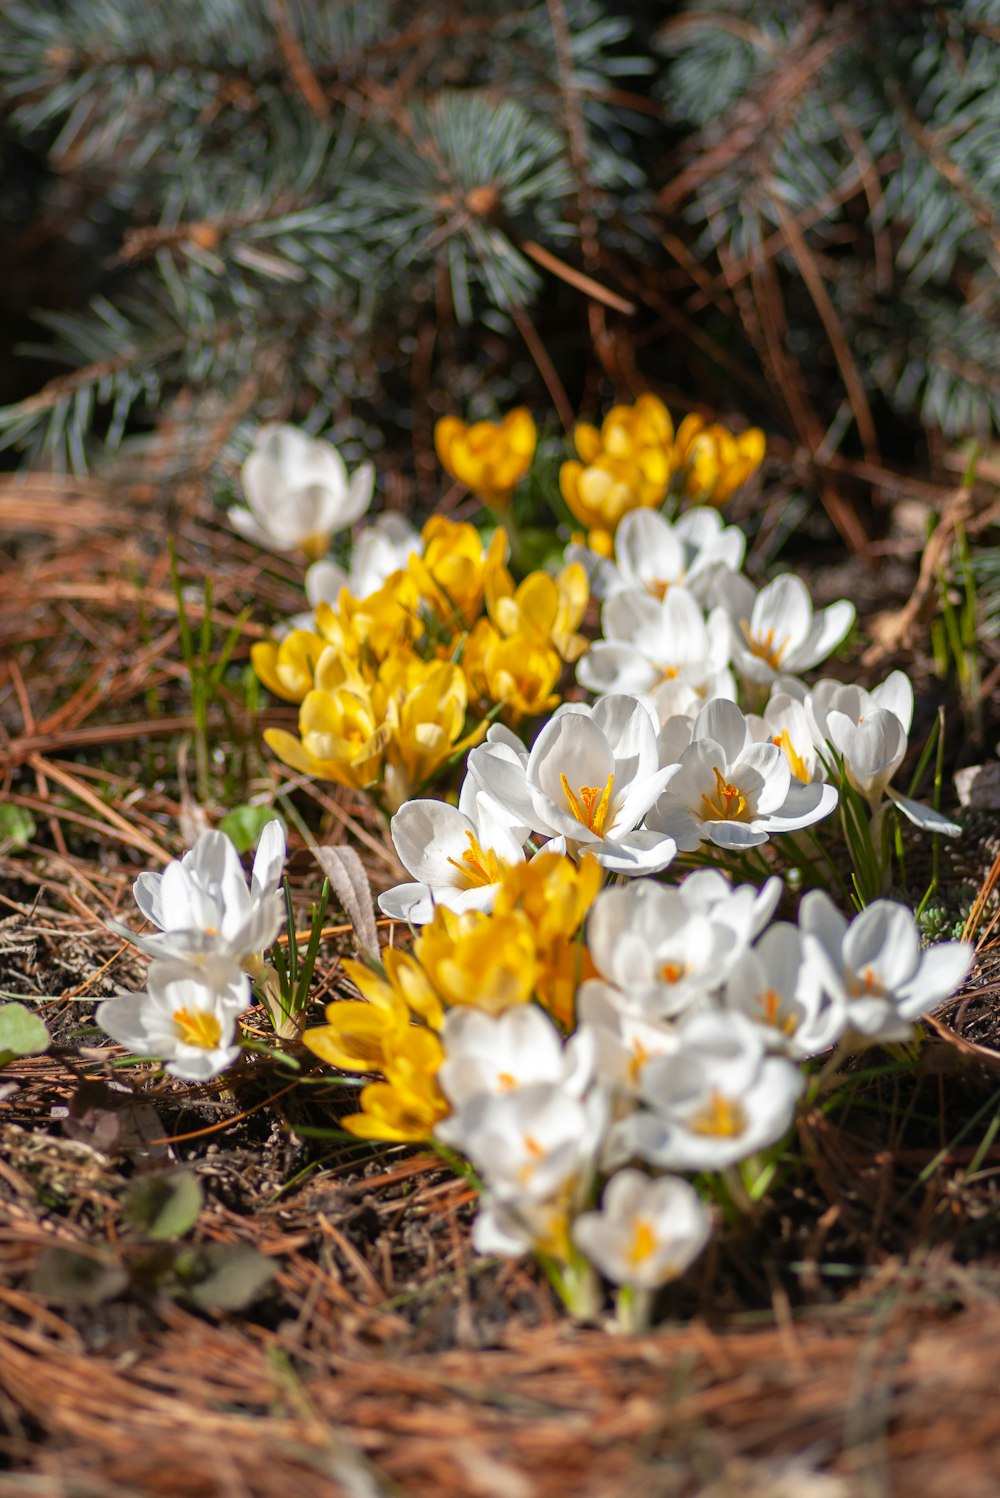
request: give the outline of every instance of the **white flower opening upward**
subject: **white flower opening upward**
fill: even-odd
[[[391,819],[390,831],[398,856],[415,882],[396,885],[378,897],[379,909],[388,916],[415,924],[432,921],[436,904],[442,904],[456,911],[492,909],[504,869],[524,861],[524,845],[531,829],[514,821],[493,799],[481,791],[473,777],[466,776],[457,808],[443,801],[424,799],[405,802]]]
[[[612,1284],[651,1291],[680,1276],[702,1251],[712,1231],[709,1214],[693,1187],[683,1180],[669,1176],[654,1180],[632,1168],[617,1171],[605,1188],[600,1210],[581,1213],[571,1229],[574,1244]]]
[[[605,638],[595,642],[577,664],[578,682],[594,693],[646,694],[653,699],[661,722],[676,713],[697,709],[710,697],[736,698],[736,684],[728,668],[730,645],[729,620],[723,609],[716,607],[706,619],[698,602],[687,589],[679,585],[671,587],[661,600],[641,592],[615,592],[603,603],[602,622]]]
[[[285,858],[285,832],[277,819],[266,822],[260,836],[248,888],[239,855],[230,839],[219,830],[204,831],[193,849],[167,866],[163,873],[145,872],[134,882],[133,893],[140,911],[160,932],[139,935],[118,921],[108,921],[109,928],[152,957],[175,957],[194,964],[214,956],[228,959],[257,978],[264,968],[263,954],[276,937],[285,913],[278,889]]]
[[[768,1047],[798,1059],[813,1056],[831,1047],[842,1035],[846,1018],[844,1006],[836,995],[825,994],[818,965],[807,960],[799,930],[789,923],[779,922],[771,926],[728,976],[724,993],[724,1007],[743,1014],[760,1027]]]
[[[99,1004],[96,1021],[113,1039],[136,1055],[167,1060],[167,1073],[182,1080],[205,1082],[234,1062],[241,1049],[235,1039],[237,1015],[246,1010],[252,1000],[247,976],[229,960],[214,958],[195,968],[180,960],[153,961],[147,975],[147,991],[123,994]]]
[[[762,844],[773,834],[801,829],[831,813],[839,803],[836,788],[820,783],[805,784],[793,777],[787,757],[774,742],[755,743],[746,720],[736,704],[719,698],[707,704],[695,720],[690,744],[682,751],[678,764],[668,769],[668,785],[647,816],[646,827],[673,838],[680,852],[692,852],[705,840],[722,847],[738,849]]]
[[[890,900],[875,900],[849,924],[824,891],[811,891],[801,902],[799,922],[806,959],[814,963],[825,991],[843,1011],[845,1030],[873,1041],[902,1041],[912,1038],[914,1022],[933,1011],[962,984],[973,962],[974,950],[969,943],[953,941],[938,943],[922,952],[919,933],[913,914],[906,906]]]
[[[599,893],[587,922],[587,945],[600,978],[587,980],[580,989],[581,1012],[585,1015],[599,992],[615,1006],[638,1017],[661,1020],[678,1016],[719,985],[742,951],[734,926],[713,918],[710,907],[700,908],[685,898],[683,891],[645,879]]]
[[[607,1151],[613,1163],[636,1157],[667,1170],[721,1170],[778,1141],[791,1124],[804,1084],[800,1067],[781,1057],[768,1055],[760,1029],[741,1013],[699,1012],[686,1016],[679,1026],[677,1048],[651,1059],[642,1070],[638,1093],[645,1107],[626,1116],[613,1128]]]
[[[649,711],[637,698],[613,694],[589,708],[574,706],[559,710],[542,729],[530,753],[506,730],[491,728],[486,744],[470,752],[469,771],[487,795],[536,832],[562,841],[572,856],[592,852],[607,870],[631,874],[654,873],[668,866],[676,850],[671,836],[638,826],[672,773],[659,767],[656,733]]]
[[[795,574],[781,574],[756,594],[751,584],[739,574],[727,580],[725,603],[732,622],[732,659],[738,674],[748,682],[767,685],[781,673],[794,675],[811,668],[827,657],[846,636],[855,618],[855,605],[844,599],[815,614],[806,585]]]
[[[233,507],[228,512],[229,521],[240,534],[265,549],[282,551],[300,549],[313,561],[325,553],[332,535],[356,522],[368,510],[374,490],[374,467],[369,463],[362,464],[350,479],[340,453],[330,443],[312,438],[294,426],[275,422],[260,428],[241,472],[242,484],[249,508]]]
[[[643,593],[661,600],[673,586],[682,585],[691,590],[701,604],[709,604],[721,578],[740,569],[745,552],[746,541],[738,527],[724,526],[718,511],[711,507],[695,506],[672,523],[659,511],[643,508],[626,513],[616,532],[614,562],[604,559],[580,546],[569,546],[566,552],[567,560],[579,560],[589,575],[594,596],[605,599],[618,592]]]

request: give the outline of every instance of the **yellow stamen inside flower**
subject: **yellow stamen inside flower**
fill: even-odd
[[[602,836],[609,811],[614,777],[612,772],[603,788],[582,786],[574,793],[564,773],[560,778],[560,782],[570,810],[575,818],[598,837]]]
[[[750,633],[750,626],[748,620],[740,620],[740,627],[746,641],[750,653],[776,671],[780,669],[782,658],[791,638],[787,636],[776,647],[774,643],[774,629],[769,629],[760,639]]]
[[[521,1185],[527,1185],[534,1173],[537,1163],[545,1158],[545,1152],[531,1134],[525,1134],[522,1141],[528,1158],[522,1165],[518,1173],[518,1179]]]
[[[208,1050],[218,1048],[221,1036],[221,1022],[212,1012],[182,1008],[173,1012],[172,1017],[180,1040],[184,1043]]]
[[[638,1084],[639,1075],[645,1063],[649,1058],[650,1054],[639,1039],[633,1039],[632,1046],[633,1053],[629,1062],[629,1081],[634,1085]]]
[[[497,1081],[502,1091],[506,1092],[514,1089],[517,1085],[516,1079],[510,1072],[500,1072],[497,1077]]]
[[[767,989],[756,996],[756,1001],[762,1010],[765,1023],[780,1030],[786,1035],[791,1036],[798,1027],[799,1019],[794,1015],[789,1015],[782,1019],[781,1014],[781,996],[772,989]]]
[[[314,562],[323,558],[329,549],[330,537],[328,533],[314,533],[302,539],[299,544],[309,562]]]
[[[661,981],[668,983],[676,983],[685,975],[687,968],[685,964],[666,962],[661,966],[660,975]]]
[[[656,1236],[648,1220],[639,1217],[633,1224],[632,1231],[632,1241],[628,1254],[628,1262],[634,1266],[646,1261],[655,1251],[657,1244]]]
[[[451,858],[447,860],[464,878],[468,888],[482,887],[497,883],[501,880],[505,866],[492,849],[484,850],[472,832],[466,832],[469,846],[462,854],[460,861]]]
[[[874,997],[884,997],[884,989],[873,968],[869,966],[861,971],[859,977],[852,978],[849,984],[849,990],[851,998]]]
[[[713,767],[716,780],[716,788],[714,800],[709,794],[703,794],[701,798],[707,820],[747,820],[747,800],[737,787],[727,782],[718,767]]]
[[[684,579],[683,574],[680,578],[672,580],[655,578],[646,580],[645,585],[646,591],[659,601],[663,601],[673,581],[683,583]]]
[[[757,1002],[763,1011],[765,1022],[772,1026],[776,1024],[780,1010],[781,996],[772,989],[767,989],[757,995]]]
[[[788,729],[784,728],[779,735],[773,736],[772,742],[781,749],[785,756],[793,775],[801,782],[805,784],[810,784],[810,775],[804,759],[797,752],[792,744]]]
[[[709,1103],[689,1121],[688,1126],[693,1133],[704,1136],[727,1138],[735,1138],[743,1133],[747,1125],[746,1115],[740,1104],[726,1097],[717,1091],[713,1091]]]

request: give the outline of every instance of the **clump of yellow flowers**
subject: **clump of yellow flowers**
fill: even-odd
[[[578,865],[561,853],[542,853],[529,863],[503,870],[494,909],[459,913],[442,905],[415,941],[412,954],[390,948],[383,952],[381,972],[349,959],[342,967],[362,996],[360,1000],[337,1000],[326,1007],[326,1025],[305,1031],[304,1044],[322,1060],[348,1072],[382,1075],[360,1091],[360,1111],[341,1119],[343,1127],[361,1137],[403,1141],[426,1140],[450,1110],[436,1078],[446,1054],[440,1037],[449,1009],[469,1006],[495,1016],[536,999],[565,1030],[574,1026],[573,997],[581,982],[595,973],[581,937],[584,920],[600,888],[603,874],[595,858],[586,855]]]
[[[697,414],[685,418],[676,434],[668,408],[655,396],[645,393],[632,405],[621,404],[611,408],[599,429],[588,423],[578,423],[573,434],[578,457],[564,462],[560,471],[560,490],[572,514],[587,529],[590,548],[605,557],[611,554],[614,534],[623,516],[634,509],[661,507],[670,492],[690,503],[721,505],[759,467],[764,455],[764,435],[754,427],[736,437],[721,425],[707,426]]]
[[[250,656],[259,679],[279,697],[299,704],[298,736],[278,727],[265,730],[265,741],[284,763],[303,773],[377,794],[390,812],[407,800],[449,761],[483,737],[489,720],[499,715],[512,724],[555,707],[564,663],[575,660],[586,646],[577,631],[590,595],[586,575],[579,563],[570,563],[555,577],[535,571],[516,587],[506,566],[507,534],[499,528],[486,546],[476,528],[435,515],[425,524],[419,549],[377,589],[361,599],[343,587],[335,604],[320,602],[312,629],[293,629],[282,641],[254,644]]]

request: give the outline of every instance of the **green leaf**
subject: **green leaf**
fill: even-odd
[[[121,1294],[128,1287],[129,1277],[125,1268],[102,1253],[86,1253],[64,1246],[53,1246],[43,1251],[36,1263],[30,1279],[30,1290],[40,1298],[64,1305],[97,1306]]]
[[[170,1240],[183,1236],[195,1225],[203,1204],[201,1187],[193,1171],[182,1170],[174,1172],[139,1177],[126,1191],[122,1205],[124,1219],[152,1240]]]
[[[49,1033],[44,1023],[38,1015],[24,1005],[15,1002],[0,1005],[0,1067],[7,1064],[12,1058],[39,1054],[47,1050],[50,1043]]]
[[[4,802],[0,807],[0,841],[8,841],[14,849],[23,849],[36,834],[36,821],[26,809]]]
[[[201,1308],[219,1311],[241,1311],[254,1301],[277,1271],[274,1262],[247,1245],[240,1244],[210,1243],[177,1261],[177,1273],[183,1284],[185,1295]]]
[[[257,842],[265,825],[272,820],[281,820],[273,808],[258,805],[240,804],[219,821],[219,829],[227,835],[241,854],[245,852]]]

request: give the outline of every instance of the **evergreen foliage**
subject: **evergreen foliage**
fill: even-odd
[[[777,260],[785,278],[808,281],[807,257],[829,294],[831,309],[866,387],[949,436],[986,432],[1000,421],[1000,277],[1000,4],[995,0],[961,0],[947,7],[882,0],[870,5],[803,6],[790,0],[695,0],[662,37],[670,59],[658,87],[673,121],[696,130],[684,146],[691,190],[683,197],[698,259],[718,265],[731,285],[749,278],[779,232]],[[798,246],[786,235],[790,215],[805,231]]]
[[[717,365],[764,366],[778,400],[747,415],[792,430],[813,452],[831,423],[871,448],[873,398],[953,438],[1000,423],[1000,226],[1000,0],[957,0],[952,6],[776,0],[689,0],[646,39],[606,0],[482,0],[459,10],[445,0],[158,0],[9,0],[0,23],[0,95],[7,127],[78,185],[81,212],[103,203],[106,252],[92,277],[97,292],[86,309],[44,313],[45,353],[70,371],[0,417],[0,445],[22,449],[28,461],[83,467],[96,438],[111,449],[184,393],[186,427],[289,415],[332,430],[351,458],[378,445],[380,427],[413,425],[411,380],[426,386],[445,352],[451,408],[515,402],[498,349],[519,345],[525,311],[550,312],[560,262],[634,298],[641,311],[620,333],[634,344],[644,305],[662,315],[665,296]],[[646,354],[650,377],[692,388],[684,343]],[[556,360],[576,371],[586,333],[582,319],[556,337]]]

